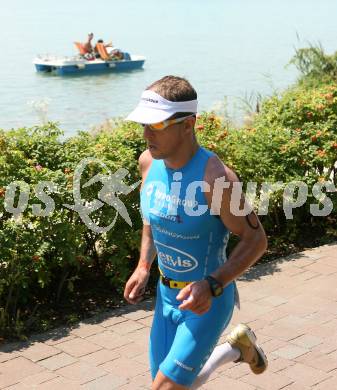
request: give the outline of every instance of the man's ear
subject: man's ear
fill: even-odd
[[[184,121],[184,130],[187,132],[185,133],[190,133],[194,131],[194,127],[196,122],[196,117],[194,116],[192,116],[188,118]]]

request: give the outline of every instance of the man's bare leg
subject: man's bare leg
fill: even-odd
[[[152,390],[188,390],[189,388],[178,384],[174,382],[163,374],[160,370],[157,374],[152,385]]]

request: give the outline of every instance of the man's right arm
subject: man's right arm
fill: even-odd
[[[129,303],[134,304],[138,303],[142,299],[150,274],[150,269],[153,261],[156,255],[156,251],[154,246],[151,228],[150,226],[144,224],[143,227],[141,244],[140,257],[138,264],[135,270],[127,282],[125,288],[124,293],[124,297]]]
[[[142,299],[150,274],[150,269],[153,261],[156,255],[156,250],[154,245],[151,227],[148,223],[144,222],[143,226],[140,253],[140,258],[137,267],[127,282],[124,291],[124,297],[129,303],[133,304],[137,303]],[[139,166],[142,177],[142,184],[144,183],[152,161],[151,155],[147,150],[139,157]]]

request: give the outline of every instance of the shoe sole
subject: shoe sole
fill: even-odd
[[[253,370],[251,366],[250,367],[254,374],[260,374],[264,372],[267,368],[268,366],[268,360],[264,352],[260,346],[256,343],[257,338],[254,332],[247,326],[245,326],[246,328],[246,334],[251,343],[254,344],[255,347],[259,356],[259,360],[263,360],[263,365],[255,368],[258,368]]]

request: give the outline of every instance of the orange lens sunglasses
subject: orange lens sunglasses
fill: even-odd
[[[195,114],[191,115],[175,119],[171,119],[156,123],[152,124],[142,124],[143,127],[147,126],[148,127],[152,130],[163,130],[169,126],[175,124],[182,122],[186,119],[194,115]]]

